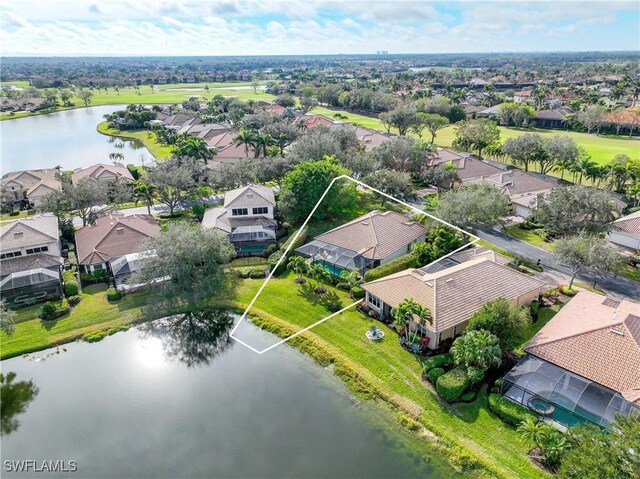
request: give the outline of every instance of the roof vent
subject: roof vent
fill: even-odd
[[[369,222],[365,221],[363,221],[362,224],[363,225],[367,226],[368,224],[369,226]]]
[[[609,331],[617,335],[621,336],[625,336],[624,332],[620,330],[616,329],[610,329]]]
[[[453,282],[453,278],[447,278],[445,281],[445,283],[449,283]]]
[[[18,238],[23,236],[24,232],[22,231],[17,231],[19,232],[14,232],[14,238]]]
[[[124,234],[124,229],[123,227],[120,227],[116,228],[116,234]]]
[[[613,299],[607,298],[605,298],[602,302],[601,304],[605,306],[613,308],[617,308],[620,304],[620,301],[617,301]]]

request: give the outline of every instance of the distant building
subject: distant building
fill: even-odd
[[[1,186],[14,194],[15,201],[17,207],[22,201],[26,200],[36,208],[41,204],[44,197],[56,191],[61,191],[61,183],[57,176],[57,171],[52,169],[40,169],[38,170],[28,170],[9,173],[3,175],[0,182]]]
[[[636,212],[620,218],[613,222],[613,227],[610,233],[605,237],[608,241],[617,245],[632,249],[640,252],[640,211]]]
[[[108,181],[113,182],[133,182],[134,180],[130,172],[126,167],[106,164],[97,164],[86,168],[80,168],[75,170],[71,177],[72,183],[76,184],[80,181],[84,179],[95,181],[104,182]]]

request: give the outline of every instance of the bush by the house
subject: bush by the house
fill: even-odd
[[[79,290],[78,285],[76,281],[66,281],[65,284],[65,295],[69,297],[70,296],[74,296],[78,294]]]
[[[333,313],[340,311],[342,309],[342,305],[341,303],[336,301],[337,302],[331,302],[327,307],[328,310]]]
[[[436,389],[439,395],[448,402],[456,402],[466,391],[469,385],[467,373],[465,369],[461,367],[457,367],[439,377],[436,382]]]
[[[263,257],[268,258],[274,253],[278,250],[277,244],[273,243],[266,248],[262,255]]]
[[[345,282],[338,282],[336,285],[337,288],[342,290],[345,291],[350,291],[351,288],[349,284]]]
[[[106,294],[107,296],[107,300],[110,301],[116,301],[120,299],[121,298],[121,294],[117,289],[113,287],[109,287]]]
[[[104,281],[107,275],[107,271],[104,269],[97,269],[90,273],[81,273],[80,276],[82,281],[89,282],[94,282],[96,283]]]
[[[574,296],[577,294],[577,290],[572,288],[570,288],[566,285],[560,285],[559,287],[558,285],[558,290],[563,294],[570,297]]]
[[[366,293],[364,289],[362,287],[358,286],[354,286],[351,290],[351,296],[355,299],[360,299],[364,298]]]
[[[134,179],[135,180],[139,180],[142,176],[144,172],[144,170],[142,166],[138,166],[131,164],[127,164],[126,167],[129,171]]]
[[[66,301],[64,301],[59,305],[51,301],[50,301],[43,304],[40,309],[39,318],[46,320],[53,320],[62,317],[70,311],[70,307]]]
[[[427,372],[434,368],[442,368],[452,363],[452,356],[448,353],[437,355],[428,358],[424,364],[424,370]]]
[[[365,282],[370,282],[389,275],[398,272],[417,266],[417,257],[411,254],[406,254],[390,261],[380,266],[367,271],[364,276]]]
[[[540,303],[537,301],[533,301],[529,306],[530,314],[531,316],[534,321],[537,319],[540,307]]]
[[[263,269],[259,268],[255,268],[250,271],[249,276],[250,278],[255,279],[261,279],[266,277],[265,271]]]
[[[68,254],[67,261],[69,262],[70,266],[74,267],[77,266],[77,258],[75,252],[71,251],[71,246],[73,245],[69,245],[69,248],[70,250]]]
[[[475,399],[476,395],[476,392],[472,391],[468,391],[460,397],[460,401],[465,402],[471,402]]]
[[[247,268],[243,268],[240,272],[240,277],[244,279],[250,278],[248,277],[250,276],[253,269],[254,268],[249,267],[245,267]]]
[[[271,255],[268,259],[268,263],[270,271],[274,271],[274,275],[279,275],[283,273],[286,269],[287,262],[285,258],[276,269],[278,262],[283,255],[282,251],[277,251]]]
[[[530,418],[536,422],[537,417],[533,412],[522,406],[506,399],[501,394],[491,393],[488,399],[489,409],[506,423],[514,427],[516,427],[522,422]]]
[[[306,227],[302,229],[294,231],[287,240],[281,247],[280,249],[283,253],[291,244],[290,252],[292,252],[297,248],[303,245],[306,241],[308,235],[308,231]],[[298,231],[301,231],[297,238],[295,238]]]
[[[68,303],[71,307],[75,306],[81,302],[83,298],[79,295],[74,295],[67,298]]]
[[[437,379],[445,373],[444,369],[440,367],[437,367],[430,369],[427,374],[427,376],[430,382],[435,385],[437,381]]]

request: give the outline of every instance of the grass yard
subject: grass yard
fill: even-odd
[[[142,129],[138,130],[133,130],[121,131],[117,129],[109,127],[108,122],[104,121],[98,124],[97,131],[102,134],[109,136],[113,136],[125,139],[136,139],[143,143],[145,147],[149,150],[156,160],[163,160],[169,158],[173,152],[173,147],[169,145],[165,145],[157,139],[156,134],[150,131]]]
[[[30,213],[26,210],[21,210],[17,215],[1,214],[0,217],[0,223],[2,223],[28,217],[29,216],[34,216],[36,212],[29,214]]]
[[[42,322],[37,316],[41,305],[35,305],[18,310],[16,320],[16,330],[10,338],[4,332],[0,333],[0,360],[29,352],[37,351],[74,340],[81,337],[85,334],[99,331],[123,324],[129,324],[140,319],[141,308],[146,304],[146,294],[140,294],[130,295],[117,302],[111,303],[106,300],[106,285],[100,284],[87,287],[82,291],[83,301],[74,307],[69,314],[57,320]]]
[[[362,380],[366,380],[378,391],[379,395],[399,404],[405,404],[418,412],[420,421],[430,430],[457,449],[449,451],[450,455],[468,454],[492,471],[496,477],[513,478],[534,478],[545,477],[544,473],[533,465],[527,458],[528,447],[516,432],[491,414],[486,407],[486,394],[482,393],[473,404],[446,405],[421,380],[423,358],[414,355],[400,348],[395,331],[352,310],[348,310],[307,332],[303,336],[321,347],[326,347],[353,367]],[[276,324],[286,323],[298,329],[329,314],[321,305],[308,302],[304,290],[293,282],[294,276],[290,274],[272,280],[254,306],[254,313]],[[237,306],[246,307],[264,280],[245,280],[240,286],[237,293]],[[364,333],[373,323],[385,330],[386,336],[382,342],[372,343],[365,339]],[[346,293],[330,288],[331,293],[345,299]],[[434,447],[426,442],[425,447]]]
[[[516,353],[525,354],[523,349],[527,342],[545,326],[555,315],[560,309],[562,305],[557,304],[550,307],[544,307],[539,309],[537,321],[531,324],[527,330],[526,336],[526,340],[522,344],[516,348]]]
[[[546,241],[532,230],[528,230],[520,228],[519,225],[512,225],[503,228],[502,231],[510,236],[545,250],[550,251],[554,249],[553,243],[550,243]]]

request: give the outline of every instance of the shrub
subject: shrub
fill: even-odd
[[[427,374],[427,376],[430,382],[435,385],[437,381],[437,379],[445,373],[444,369],[440,367],[437,367],[430,369]]]
[[[406,254],[401,256],[382,265],[367,271],[364,276],[365,281],[369,282],[409,268],[416,267],[417,265],[417,257],[411,254]]]
[[[460,397],[460,400],[463,402],[471,402],[475,399],[476,395],[477,394],[473,391],[468,391]]]
[[[253,270],[253,268],[249,267],[244,267],[240,272],[240,277],[244,279],[245,279],[249,278]]]
[[[274,253],[278,250],[277,244],[273,243],[266,248],[262,255],[263,257],[268,258]]]
[[[68,297],[77,295],[79,291],[78,285],[76,281],[69,281],[65,282],[65,295]]]
[[[356,286],[351,289],[351,296],[355,299],[361,299],[365,297],[365,291],[362,287],[358,286]]]
[[[556,289],[548,289],[543,295],[543,297],[547,299],[553,303],[556,303],[559,299],[560,292]]]
[[[342,308],[342,304],[339,302],[331,302],[327,307],[328,310],[333,313],[340,311]]]
[[[295,242],[293,241],[296,235],[298,230],[294,231],[280,249],[283,253],[291,244],[291,252],[305,243],[308,235],[307,226],[301,230],[299,235]]]
[[[208,205],[202,204],[194,204],[192,207],[192,211],[193,215],[197,220],[201,222],[208,207]]]
[[[535,301],[531,303],[530,302],[529,308],[531,317],[534,319],[537,319],[540,307],[540,303],[536,301]]]
[[[448,402],[456,402],[464,393],[469,385],[468,382],[467,373],[465,369],[461,367],[457,367],[439,377],[436,382],[436,389],[439,395]]]
[[[286,269],[287,261],[283,259],[276,271],[276,266],[279,260],[283,255],[282,251],[277,251],[271,255],[268,259],[268,263],[270,271],[274,271],[274,275],[279,275],[283,273]]]
[[[71,246],[73,245],[69,245],[69,247],[70,251],[69,251],[67,260],[71,266],[77,266],[77,259],[76,254],[72,251],[71,250]]]
[[[537,416],[526,408],[509,400],[499,394],[491,393],[488,399],[489,408],[492,412],[506,423],[516,428],[521,422],[530,419],[537,421]]]
[[[345,291],[350,291],[350,289],[351,289],[349,284],[345,282],[338,282],[336,285],[337,288],[342,290]]]
[[[136,180],[140,179],[141,173],[141,167],[136,166],[132,164],[127,164],[126,167],[129,171],[134,179],[135,180]]]
[[[266,276],[264,269],[256,268],[250,271],[249,277],[253,279],[258,279],[265,278]]]
[[[46,318],[47,317],[53,314],[57,309],[57,305],[53,302],[46,302],[41,306],[40,311],[40,317]]]
[[[577,294],[577,290],[569,287],[565,285],[562,285],[558,286],[558,291],[563,294],[570,297],[574,296]]]
[[[53,320],[62,317],[70,311],[70,307],[66,301],[63,301],[61,305],[57,306],[54,302],[50,301],[43,304],[40,310],[39,317],[44,320]]]
[[[434,368],[442,368],[452,363],[452,356],[448,353],[437,355],[428,358],[424,364],[424,370],[428,372],[430,370]]]
[[[107,300],[110,301],[116,301],[120,299],[121,298],[121,294],[117,289],[113,287],[109,287],[106,294],[107,294]]]
[[[75,306],[81,302],[83,298],[81,298],[83,297],[78,295],[75,295],[68,297],[67,301],[70,306]]]

